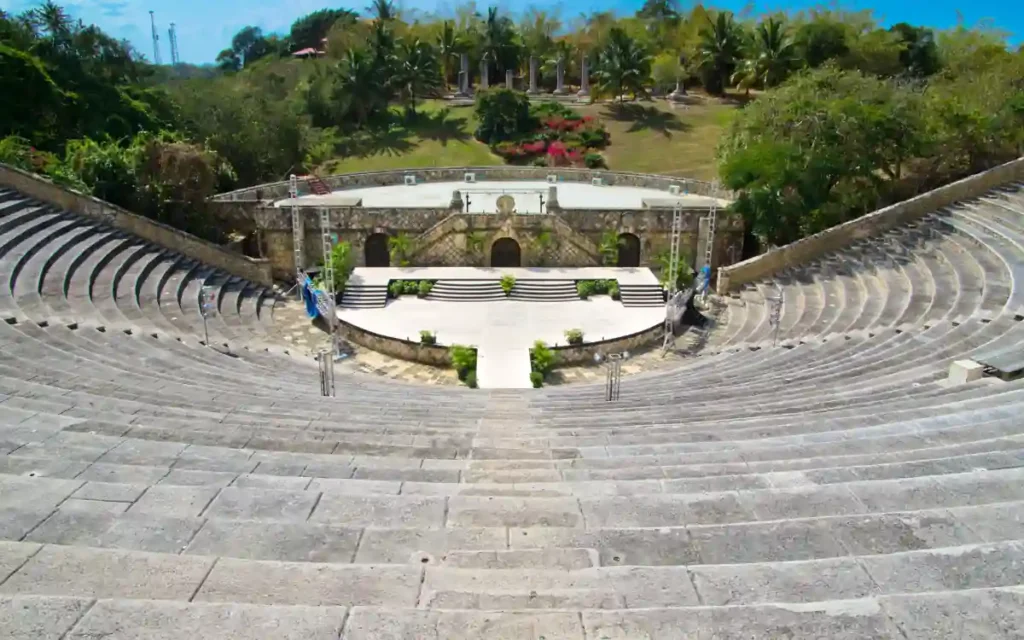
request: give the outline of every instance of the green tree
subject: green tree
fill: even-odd
[[[769,88],[776,86],[785,80],[797,64],[795,47],[787,32],[785,23],[775,18],[768,18],[760,23],[754,31],[754,36],[747,55],[740,64],[739,68],[733,75],[732,82],[747,91],[754,86]]]
[[[938,48],[933,30],[922,27],[915,27],[906,23],[899,23],[890,27],[890,32],[897,34],[902,41],[903,47],[899,55],[900,62],[904,69],[906,74],[912,77],[923,78],[933,75],[939,71],[941,67]]]
[[[636,97],[648,95],[645,85],[651,74],[651,57],[642,44],[617,27],[610,30],[607,43],[599,50],[595,70],[595,75],[599,90],[606,95],[613,95],[621,101],[625,92],[629,91]]]
[[[533,130],[535,121],[531,115],[529,101],[524,93],[502,88],[497,88],[479,93],[476,98],[475,113],[479,124],[475,132],[475,137],[482,142],[492,145],[502,141],[513,140]]]
[[[830,12],[812,12],[811,19],[798,27],[795,34],[795,40],[798,52],[805,65],[812,68],[817,68],[830,60],[834,60],[846,55],[849,51],[848,36],[848,30],[844,24],[833,18]]]
[[[740,58],[743,44],[742,32],[730,12],[720,12],[714,20],[709,18],[706,27],[700,31],[700,40],[697,51],[698,65],[703,85],[708,92],[714,94],[721,94],[735,70],[737,62]]]
[[[408,266],[414,249],[411,237],[407,234],[403,232],[388,238],[388,244],[390,260],[392,264],[396,264],[401,267]]]
[[[397,82],[402,89],[403,96],[408,114],[415,116],[416,110],[416,97],[429,95],[439,90],[442,84],[441,71],[437,53],[429,43],[416,39],[400,42],[398,55]]]
[[[292,23],[288,39],[293,50],[300,50],[306,48],[322,49],[322,41],[326,38],[329,31],[337,24],[349,26],[355,24],[358,16],[354,11],[347,9],[321,9],[301,17]]]
[[[483,26],[480,53],[482,58],[487,59],[492,70],[502,76],[506,70],[517,70],[520,50],[514,23],[506,16],[500,15],[497,7],[490,7]]]
[[[452,21],[444,21],[436,38],[438,56],[445,87],[447,87],[453,71],[462,53],[466,53],[469,47],[469,43],[464,35],[459,32]]]

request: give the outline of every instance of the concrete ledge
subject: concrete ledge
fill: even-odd
[[[478,181],[546,180],[548,175],[556,175],[559,181],[589,183],[595,178],[600,178],[605,185],[633,186],[667,190],[671,186],[678,186],[684,192],[695,195],[710,195],[711,183],[705,181],[677,178],[661,175],[568,168],[559,168],[501,165],[483,167],[449,167],[393,170],[387,171],[335,174],[321,178],[332,190],[357,187],[396,185],[404,184],[405,176],[410,175],[415,176],[417,182],[462,182],[466,173],[474,173]],[[289,181],[258,185],[217,195],[210,199],[215,202],[278,200],[288,197]],[[722,190],[718,197],[728,200],[734,199],[733,193]],[[306,182],[299,180],[300,194],[305,196]]]
[[[0,185],[14,189],[26,196],[67,211],[92,218],[133,234],[143,239],[255,283],[272,286],[271,264],[266,260],[256,260],[234,252],[162,223],[149,219],[97,198],[57,185],[43,177],[0,163]]]
[[[955,361],[951,364],[947,381],[949,385],[962,385],[981,378],[984,371],[984,365],[974,361],[965,359]]]
[[[345,321],[338,318],[338,327],[340,335],[351,342],[386,355],[405,360],[441,367],[451,367],[451,360],[448,347],[437,345],[424,345],[418,342],[381,335]]]
[[[976,197],[1002,184],[1024,179],[1024,157],[881,209],[763,254],[721,269],[718,273],[717,293],[724,294],[745,284],[771,276],[784,269],[804,264],[831,252],[845,248],[854,241],[878,235],[892,228],[906,224],[959,201]]]
[[[663,336],[664,324],[660,322],[654,326],[632,334],[597,342],[586,342],[580,345],[562,345],[551,347],[557,356],[556,368],[562,366],[570,366],[594,364],[594,354],[616,353],[635,349],[651,344]]]

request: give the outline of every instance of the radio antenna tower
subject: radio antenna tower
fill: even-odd
[[[159,37],[155,22],[154,11],[150,10],[152,35],[154,50],[154,64],[158,65],[162,64],[159,46]]]
[[[179,64],[180,60],[177,43],[176,34],[176,28],[175,23],[170,23],[170,27],[168,32],[172,66]]]

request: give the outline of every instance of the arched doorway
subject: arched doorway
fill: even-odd
[[[386,267],[390,266],[390,258],[388,244],[388,236],[383,233],[373,233],[365,240],[365,265],[368,267]]]
[[[519,243],[515,240],[511,238],[500,238],[493,243],[491,249],[491,256],[490,263],[492,267],[517,267],[521,266],[521,251]]]
[[[621,267],[640,267],[640,240],[637,235],[630,233],[621,233],[618,238],[618,253],[616,266]]]

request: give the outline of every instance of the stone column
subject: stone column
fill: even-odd
[[[514,88],[514,73],[512,69],[507,69],[505,73],[505,87],[510,90]]]
[[[565,95],[566,91],[564,87],[564,82],[565,62],[563,57],[559,57],[557,61],[556,72],[556,87],[553,93],[555,95]]]
[[[556,211],[560,208],[557,197],[557,186],[551,185],[548,189],[548,198],[545,204],[548,212],[552,212]]]
[[[675,88],[668,96],[669,100],[676,102],[680,102],[685,100],[686,93],[681,80],[677,80]]]
[[[481,90],[485,90],[489,88],[489,65],[486,56],[480,61],[480,81],[478,89]]]
[[[581,58],[581,87],[577,95],[580,99],[585,99],[590,97],[589,68],[588,56],[584,53]]]
[[[529,88],[527,93],[531,95],[539,94],[537,86],[538,60],[536,56],[531,56],[529,62]]]
[[[468,97],[469,93],[469,55],[464,53],[460,57],[460,65],[461,67],[459,79],[459,90],[456,97]]]

